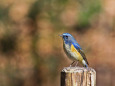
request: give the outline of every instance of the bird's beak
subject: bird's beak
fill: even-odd
[[[61,37],[64,35],[59,35]]]

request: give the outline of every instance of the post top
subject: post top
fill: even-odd
[[[88,68],[82,67],[63,67],[65,68],[61,71],[64,72],[72,73],[76,72],[74,73],[78,72],[87,71],[88,72],[92,72],[96,73],[96,72],[93,68],[89,67]]]

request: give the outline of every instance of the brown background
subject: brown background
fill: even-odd
[[[93,68],[97,71],[97,86],[115,86],[115,29],[115,0],[59,0],[0,0],[0,86],[60,86],[60,71],[65,67],[69,66],[73,62],[68,59],[63,50],[63,44],[62,39],[57,35],[67,32],[71,33],[76,39],[83,49],[86,54],[88,61],[90,65],[89,66]]]

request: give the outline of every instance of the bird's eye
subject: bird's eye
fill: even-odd
[[[68,36],[64,36],[67,38],[68,38]]]

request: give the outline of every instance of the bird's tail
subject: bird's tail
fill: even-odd
[[[86,64],[85,63],[84,67],[88,68],[88,65]]]
[[[88,68],[88,66],[86,62],[84,61],[86,60],[82,60],[82,63],[84,67]]]

